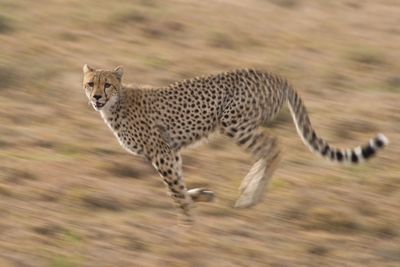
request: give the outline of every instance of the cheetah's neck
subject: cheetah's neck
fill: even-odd
[[[101,116],[109,127],[113,130],[110,124],[110,121],[116,116],[119,111],[120,107],[120,96],[118,95],[116,95],[112,97],[100,111]]]

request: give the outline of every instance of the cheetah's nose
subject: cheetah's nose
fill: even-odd
[[[99,95],[93,95],[93,99],[94,97],[97,101],[98,100],[103,96]]]

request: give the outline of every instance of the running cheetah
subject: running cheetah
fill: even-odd
[[[259,202],[280,158],[277,138],[266,134],[262,131],[260,125],[273,119],[283,107],[284,103],[288,103],[298,134],[306,145],[313,151],[330,160],[342,163],[358,163],[364,161],[388,144],[388,140],[383,134],[379,134],[365,145],[350,149],[339,149],[332,147],[324,140],[316,135],[303,102],[295,90],[285,79],[273,74],[251,69],[238,70],[181,81],[162,88],[140,88],[122,84],[123,70],[120,66],[113,70],[96,70],[84,64],[83,71],[83,87],[88,98],[94,109],[99,112],[122,146],[130,153],[143,156],[149,160],[162,177],[173,199],[182,212],[179,213],[186,223],[192,221],[191,209],[194,202],[212,201],[214,196],[212,191],[203,188],[187,189],[182,176],[182,163],[180,149],[204,138],[217,130],[233,139],[239,146],[253,155],[256,161],[240,185],[240,196],[235,205],[243,208],[253,206]]]

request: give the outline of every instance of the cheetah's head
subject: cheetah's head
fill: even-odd
[[[121,80],[122,82],[123,71],[122,67],[118,67],[111,71],[109,70],[96,70],[85,64],[83,67],[83,86],[86,94],[89,100],[95,110],[99,111],[110,102],[111,99],[117,97],[119,91],[122,85]]]

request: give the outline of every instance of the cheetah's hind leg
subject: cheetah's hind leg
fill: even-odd
[[[266,135],[259,131],[259,132],[249,139],[252,145],[248,146],[245,144],[242,145],[255,156],[258,158],[242,182],[239,190],[241,194],[239,198],[235,203],[235,207],[240,208],[246,208],[257,204],[262,198],[266,190],[266,188],[280,160],[280,153],[277,140],[276,138]]]
[[[235,205],[236,208],[247,208],[255,205],[260,202],[266,190],[266,188],[279,162],[279,154],[274,154],[276,155],[269,160],[263,158],[258,160],[252,167],[249,172],[243,180],[239,188],[240,196],[236,202]]]
[[[196,188],[188,190],[189,197],[190,196],[194,202],[213,202],[215,197],[214,192],[210,190],[203,188]]]
[[[256,161],[246,176],[243,180],[239,189],[240,195],[235,204],[235,208],[247,208],[255,205],[260,202],[266,190],[266,188],[280,160],[280,152],[277,138],[270,136],[262,131],[261,129],[257,129],[242,135],[233,134],[228,136],[233,137],[238,144],[248,152],[250,152],[256,159]],[[229,133],[229,128],[227,132]]]
[[[266,185],[266,180],[264,176],[266,169],[266,161],[262,158],[255,162],[248,173],[242,181],[239,188],[240,195],[239,199],[235,202],[235,207],[240,208],[245,208],[256,204],[263,195]]]

